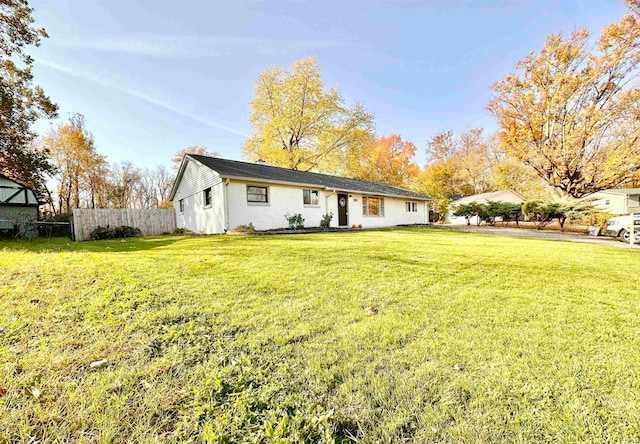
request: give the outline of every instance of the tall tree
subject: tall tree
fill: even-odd
[[[550,36],[539,53],[533,52],[516,64],[521,74],[512,74],[493,85],[495,95],[487,109],[496,117],[501,130],[499,134],[504,151],[531,167],[549,184],[568,196],[579,197],[601,189],[622,185],[637,178],[640,172],[640,88],[635,81],[638,77],[640,57],[640,25],[638,0],[629,0],[630,11],[618,22],[605,27],[593,48],[589,46],[589,35],[586,30],[576,30],[566,40],[559,34]]]
[[[143,171],[128,160],[112,164],[109,184],[110,188],[109,195],[110,206],[116,208],[129,208],[142,207],[137,200],[142,172]]]
[[[255,81],[254,98],[250,103],[251,107],[250,123],[253,129],[252,134],[244,144],[243,155],[252,160],[262,159],[270,164],[293,169],[307,171],[315,169],[330,172],[339,172],[348,150],[373,140],[373,118],[359,102],[347,108],[337,88],[325,89],[320,74],[320,70],[315,58],[307,57],[293,63],[287,72],[278,67],[271,67],[261,72]]]
[[[194,145],[183,149],[175,153],[172,159],[172,166],[173,170],[177,172],[180,168],[183,159],[186,154],[194,154],[198,155],[215,157],[218,155],[215,151],[213,152],[208,151],[207,147]]]
[[[57,180],[58,187],[57,191],[58,199],[57,209],[59,213],[68,212],[75,208],[80,208],[83,197],[95,207],[95,198],[99,185],[99,176],[104,174],[106,170],[106,158],[98,154],[94,144],[93,135],[86,129],[85,118],[80,114],[75,114],[66,122],[59,125],[43,140],[44,149],[50,153],[57,172],[55,176]]]
[[[349,177],[375,182],[380,182],[402,187],[409,187],[419,171],[419,167],[413,160],[416,148],[412,142],[402,141],[401,136],[394,134],[388,136],[382,136],[371,144],[364,145],[359,149],[350,150],[347,156],[347,160],[345,174]]]
[[[31,125],[39,118],[44,117],[52,118],[56,116],[57,108],[39,86],[33,86],[32,59],[25,51],[29,45],[39,46],[41,39],[48,37],[44,29],[33,26],[32,10],[29,6],[27,0],[1,0],[0,5],[0,172],[14,179],[40,189],[44,186],[44,173],[52,172],[52,165],[48,162],[47,153],[39,150],[31,143],[35,136]]]
[[[427,146],[427,165],[421,181],[431,182],[433,187],[441,186],[440,194],[446,195],[457,194],[474,194],[488,191],[495,186],[490,182],[491,156],[488,142],[484,139],[482,129],[470,129],[461,133],[459,137],[455,137],[452,131],[441,132],[432,137]]]

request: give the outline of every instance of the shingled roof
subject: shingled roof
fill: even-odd
[[[289,183],[314,186],[334,190],[395,197],[409,198],[419,200],[434,200],[428,196],[386,184],[370,182],[342,177],[270,166],[264,164],[243,162],[192,154],[188,154],[188,156],[214,170],[224,178],[246,179]]]

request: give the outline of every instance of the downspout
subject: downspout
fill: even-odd
[[[225,233],[228,232],[229,228],[229,218],[228,201],[228,197],[227,188],[230,182],[231,181],[227,178],[225,182],[223,190],[224,208],[224,229]]]
[[[331,213],[330,212],[328,206],[328,198],[337,193],[337,189],[336,191],[335,188],[331,194],[325,196],[325,214]]]

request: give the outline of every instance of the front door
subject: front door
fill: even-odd
[[[348,195],[344,194],[337,194],[338,206],[338,218],[339,226],[348,226]]]

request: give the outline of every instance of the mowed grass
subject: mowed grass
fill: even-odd
[[[0,243],[0,442],[531,442],[640,442],[640,256],[637,251],[599,246],[418,229],[399,229],[290,236],[167,237],[76,243],[64,239]],[[107,363],[91,369],[90,363],[101,360]]]

